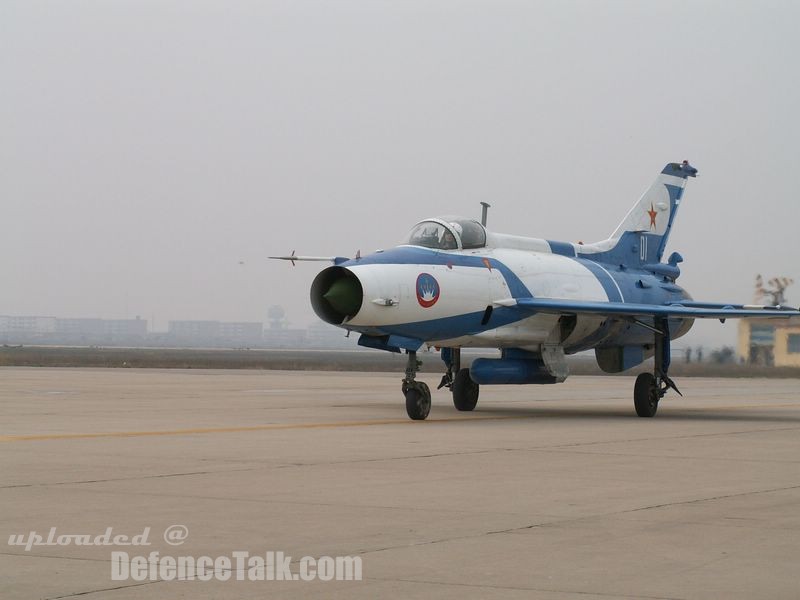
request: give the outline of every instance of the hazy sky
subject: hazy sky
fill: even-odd
[[[283,304],[293,325],[313,323],[307,288],[321,265],[273,263],[264,258],[276,253],[351,255],[397,244],[416,221],[439,213],[479,215],[481,200],[492,203],[488,224],[494,230],[553,239],[594,241],[607,237],[666,162],[689,159],[701,172],[687,190],[668,249],[684,254],[682,283],[698,300],[751,301],[755,273],[795,277],[788,299],[800,304],[798,145],[800,138],[800,2],[729,2],[335,1],[319,2],[21,1],[1,0],[0,5],[0,198],[4,217],[0,236],[1,314],[154,318],[161,330],[171,318],[265,321],[268,305]],[[712,322],[698,325],[684,343],[732,343],[737,325]]]

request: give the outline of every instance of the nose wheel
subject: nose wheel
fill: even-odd
[[[415,351],[408,351],[408,357],[405,375],[402,384],[402,391],[405,397],[407,414],[413,420],[422,420],[426,419],[430,411],[431,405],[431,393],[428,385],[423,382],[416,381],[415,376],[422,362],[417,360]]]
[[[404,390],[407,414],[413,420],[422,420],[426,419],[430,411],[431,405],[431,393],[429,387],[423,382],[415,382]]]

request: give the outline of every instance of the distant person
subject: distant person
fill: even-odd
[[[687,364],[691,364],[692,358],[692,348],[688,347],[685,352],[685,361]]]
[[[703,351],[702,347],[698,347],[697,352],[697,362],[700,363],[703,361]]]

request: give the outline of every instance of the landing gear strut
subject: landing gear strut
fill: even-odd
[[[453,395],[453,402],[456,409],[460,411],[472,411],[475,407],[477,403],[479,394],[479,385],[471,380],[469,373],[469,369],[460,367],[461,359],[460,352],[460,348],[442,348],[442,358],[448,368],[438,388],[446,387],[450,389]]]
[[[638,375],[634,388],[634,404],[636,412],[639,417],[654,417],[657,411],[659,401],[670,388],[682,396],[676,385],[668,375],[670,363],[670,338],[668,322],[666,318],[655,318],[655,337],[654,373],[642,373]]]
[[[422,420],[426,419],[430,411],[431,405],[431,393],[429,387],[423,382],[419,382],[415,380],[416,373],[422,363],[416,359],[416,351],[407,351],[408,357],[405,376],[402,382],[402,391],[405,397],[407,414],[413,420]]]

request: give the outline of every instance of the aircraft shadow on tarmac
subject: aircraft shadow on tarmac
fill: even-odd
[[[469,413],[456,411],[450,407],[438,407],[434,405],[431,419],[451,419],[457,417],[469,422],[471,414],[478,420],[496,417],[502,419],[540,419],[572,421],[584,419],[613,421],[639,419],[632,408],[624,407],[602,408],[570,407],[504,406],[493,407],[489,402]],[[787,424],[800,424],[800,414],[786,415],[785,409],[766,405],[763,409],[754,404],[745,407],[695,408],[661,406],[660,405],[658,415],[652,419],[642,419],[642,426],[665,421],[700,421]]]

